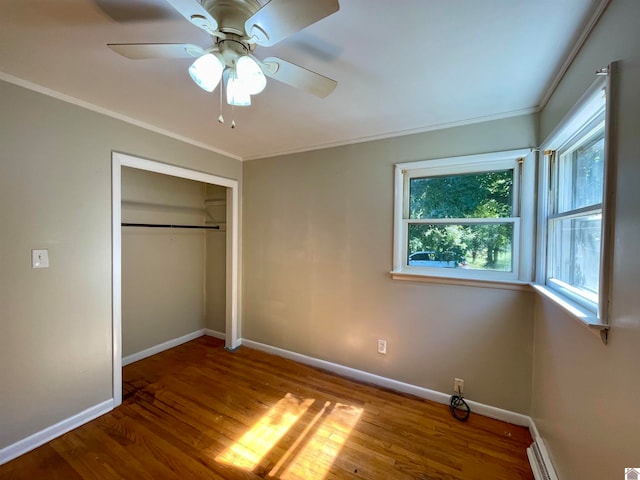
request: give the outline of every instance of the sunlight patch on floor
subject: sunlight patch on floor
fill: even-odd
[[[326,476],[354,427],[363,413],[363,409],[339,403],[335,404],[331,409],[328,401],[320,415],[326,414],[326,417],[322,420],[317,429],[302,448],[279,476],[280,480],[323,480]],[[294,451],[298,447],[294,444],[289,451]],[[316,416],[316,421],[320,416]]]
[[[277,478],[278,472],[281,471],[290,459],[301,447],[304,440],[309,436],[311,432],[323,415],[325,415],[328,408],[330,407],[331,403],[327,401],[322,408],[306,425],[301,435],[299,435],[292,445],[276,464],[271,471],[269,475]]]
[[[216,461],[234,466],[246,470],[253,470],[267,454],[308,409],[313,403],[315,399],[299,399],[289,393],[280,400],[239,440],[217,457]]]

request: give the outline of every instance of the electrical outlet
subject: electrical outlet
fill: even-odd
[[[454,392],[459,395],[463,395],[464,385],[464,381],[463,379],[455,378],[454,381]]]
[[[387,352],[387,344],[386,340],[378,339],[377,342],[377,350],[379,354],[386,354]]]

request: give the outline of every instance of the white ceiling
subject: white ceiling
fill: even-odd
[[[257,57],[278,56],[339,81],[332,95],[323,100],[270,79],[264,92],[252,98],[253,106],[235,108],[236,129],[230,129],[231,108],[224,104],[225,125],[218,124],[219,90],[209,95],[194,84],[186,72],[191,60],[128,60],[107,49],[106,43],[194,43],[208,48],[212,40],[174,11],[165,0],[0,0],[0,78],[24,84],[32,83],[132,121],[236,158],[249,159],[422,131],[536,111],[599,0],[340,0],[340,11],[269,48],[257,47]],[[126,15],[112,7],[117,4],[133,9]]]

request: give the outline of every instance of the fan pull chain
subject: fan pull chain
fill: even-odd
[[[220,113],[218,117],[218,123],[222,124],[226,123],[225,122],[222,109],[223,109],[223,94],[224,82],[222,81],[221,80],[220,85],[219,111]],[[235,118],[234,120],[235,114],[235,107],[236,106],[232,105],[232,119],[231,126],[230,124],[231,129],[235,129],[236,127]]]
[[[222,113],[223,95],[223,86],[224,82],[222,80],[220,83],[220,90],[219,105],[219,109],[220,115],[219,113],[218,121],[220,124],[224,124],[224,118]]]

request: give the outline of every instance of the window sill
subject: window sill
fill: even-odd
[[[532,286],[527,282],[484,279],[462,278],[458,278],[428,275],[398,271],[391,271],[390,274],[393,280],[409,281],[422,283],[452,285],[499,289],[526,291],[530,291]]]
[[[610,325],[602,324],[594,313],[578,304],[567,299],[545,285],[531,283],[531,287],[544,298],[549,300],[561,308],[591,332],[601,337],[604,343],[607,343],[607,335]]]

